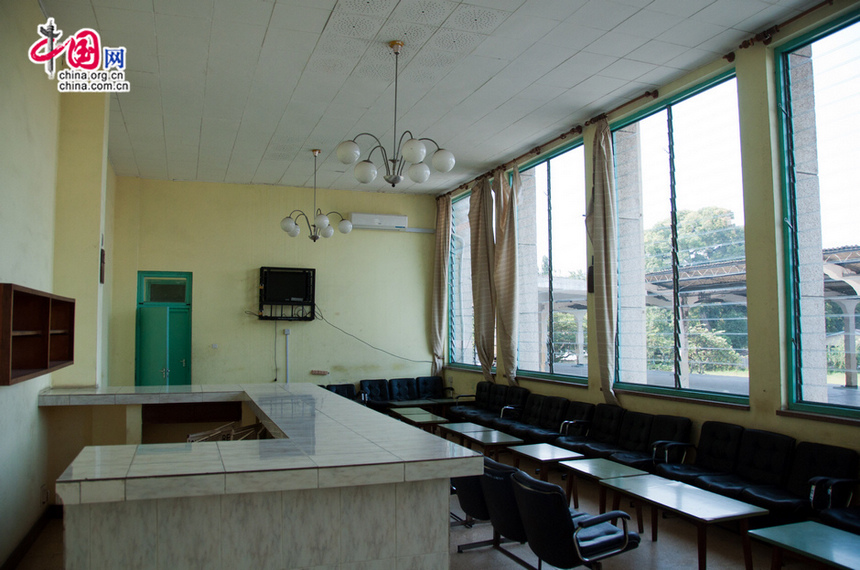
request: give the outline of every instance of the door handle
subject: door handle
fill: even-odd
[[[166,368],[162,368],[160,372],[162,373],[162,377],[166,379],[167,375],[167,371],[168,372]]]
[[[186,358],[185,360],[184,358],[180,360],[180,361],[183,367],[185,367],[187,366],[186,362]]]

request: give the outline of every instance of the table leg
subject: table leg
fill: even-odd
[[[568,503],[570,502],[570,498],[572,497],[575,510],[578,506],[578,493],[577,480],[576,476],[571,473],[569,476],[568,484],[567,485]]]
[[[513,467],[517,469],[521,468],[520,467],[520,455],[515,453],[513,459]]]
[[[644,528],[642,511],[642,507],[640,502],[635,502],[634,505],[636,511],[637,519],[638,531],[640,534],[644,533]]]
[[[548,480],[548,475],[549,469],[548,464],[539,463],[540,476],[540,480],[547,482]]]
[[[707,564],[706,560],[707,554],[707,525],[700,522],[697,526],[698,559],[698,566],[699,570],[705,570]],[[751,569],[751,566],[747,567]]]
[[[744,557],[744,561],[746,570],[753,570],[753,565],[751,547],[751,540],[748,532],[749,528],[749,523],[747,519],[741,519],[739,522],[739,528],[743,547]]]
[[[651,513],[651,528],[652,526],[651,534],[651,538],[652,542],[658,541],[658,507],[655,505],[651,505],[650,509]]]
[[[607,488],[602,485],[599,485],[599,514],[602,514],[606,512],[606,500]]]

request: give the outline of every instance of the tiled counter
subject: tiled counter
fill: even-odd
[[[283,439],[248,441],[86,447],[57,481],[56,489],[65,506],[66,568],[262,569],[275,568],[356,569],[447,568],[449,477],[482,473],[481,455],[390,418],[311,384],[241,386],[231,391],[200,389],[181,394],[179,401],[222,401],[226,396],[247,401],[270,431]],[[86,397],[97,398],[92,405],[107,404],[109,393],[93,394],[66,389],[46,391],[40,398],[40,405],[85,405]],[[159,402],[177,402],[164,392],[143,391],[139,393],[114,393],[113,406],[121,396],[133,405],[135,397],[162,398]],[[51,398],[70,398],[63,404]]]

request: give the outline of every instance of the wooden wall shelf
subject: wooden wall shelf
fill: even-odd
[[[0,286],[0,385],[10,385],[74,364],[74,342],[75,300],[3,282]]]

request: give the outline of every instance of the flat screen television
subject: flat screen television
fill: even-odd
[[[274,305],[283,304],[314,305],[315,269],[294,268],[260,267],[260,298],[261,304],[269,304]]]

